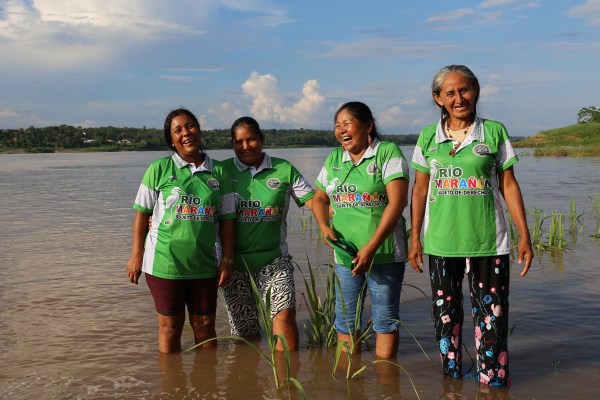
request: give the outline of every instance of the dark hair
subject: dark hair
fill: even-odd
[[[344,110],[348,111],[355,118],[362,124],[368,125],[370,121],[372,124],[372,129],[369,133],[369,136],[373,139],[380,139],[378,131],[376,126],[376,122],[370,109],[367,105],[361,102],[347,102],[340,107],[334,116],[334,125],[336,120],[339,113]]]
[[[264,143],[265,138],[263,132],[262,132],[258,123],[254,118],[248,116],[244,116],[239,118],[235,120],[231,127],[231,135],[232,143],[235,139],[235,132],[237,128],[245,124],[251,131],[253,133],[259,137],[261,144]]]
[[[171,135],[171,124],[173,119],[178,116],[182,115],[186,115],[190,117],[197,127],[200,133],[200,125],[195,115],[190,111],[184,108],[178,108],[178,109],[171,111],[167,116],[164,123],[164,127],[165,141],[167,145],[171,150],[175,150],[175,146],[172,144]]]
[[[472,85],[476,92],[474,101],[473,114],[476,115],[476,106],[479,98],[480,88],[478,80],[474,73],[467,67],[463,65],[448,65],[439,70],[434,77],[431,86],[432,94],[440,95],[443,83],[448,74],[455,72],[466,78]],[[434,102],[441,110],[441,117],[443,121],[449,116],[447,110],[434,101]]]

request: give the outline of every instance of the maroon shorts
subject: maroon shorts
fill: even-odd
[[[217,299],[217,278],[183,280],[165,279],[156,277],[146,273],[145,278],[148,286],[153,297],[157,312],[166,316],[170,316],[178,314],[185,310],[186,305],[189,312],[193,314],[202,315],[212,315],[216,314]]]

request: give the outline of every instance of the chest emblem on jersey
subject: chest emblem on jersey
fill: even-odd
[[[211,178],[207,180],[207,185],[214,190],[217,190],[219,187],[219,183],[216,178]]]
[[[270,189],[274,190],[278,189],[281,185],[281,183],[279,179],[275,178],[271,178],[267,180],[266,184]]]
[[[491,153],[491,151],[488,145],[484,144],[477,144],[479,145],[475,145],[472,149],[473,153],[478,156],[483,156]]]
[[[332,167],[332,170],[337,171],[341,171],[342,168],[340,167]]]
[[[378,171],[377,163],[374,161],[367,166],[367,173],[370,175],[376,175]]]

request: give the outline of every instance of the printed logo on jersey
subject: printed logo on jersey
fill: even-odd
[[[481,157],[491,153],[491,151],[488,145],[484,144],[476,144],[472,149],[473,153],[476,155]]]
[[[281,185],[281,181],[279,179],[275,178],[271,178],[267,180],[266,184],[270,189],[274,190],[278,189]]]
[[[378,171],[378,168],[375,161],[372,161],[367,167],[366,172],[370,175],[376,175]]]
[[[281,214],[283,213],[283,209],[279,207],[263,206],[261,200],[251,199],[245,199],[238,194],[235,195],[236,201],[237,222],[255,222],[264,221],[268,222],[281,220]]]
[[[179,187],[176,187],[171,190],[171,194],[165,199],[165,216],[168,210],[169,217],[163,221],[163,224],[168,225],[173,224],[173,219],[180,220],[205,221],[214,221],[217,213],[216,207],[208,204],[203,204],[202,198],[192,194],[188,194]]]
[[[332,167],[332,170],[336,171],[340,171],[343,169],[340,167]]]
[[[213,189],[213,190],[217,190],[219,187],[219,182],[214,178],[209,178],[207,181],[207,185]]]
[[[330,195],[333,202],[334,202],[337,209],[355,207],[385,207],[388,202],[387,194],[380,194],[376,192],[371,193],[367,192],[360,192],[356,184],[348,183],[340,183],[336,178],[337,184],[334,190]]]
[[[467,177],[463,177],[463,168],[450,166],[446,167],[438,167],[436,171],[436,176],[433,183],[434,187],[438,195],[465,195],[469,196],[476,195],[491,195],[493,191],[491,179],[487,178],[473,176]]]

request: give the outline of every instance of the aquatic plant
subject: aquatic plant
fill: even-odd
[[[334,327],[335,307],[335,286],[334,277],[335,271],[332,265],[327,265],[326,279],[321,273],[321,269],[317,269],[321,275],[321,281],[325,280],[325,297],[321,298],[316,288],[316,281],[313,267],[307,254],[307,260],[309,276],[309,281],[306,277],[298,265],[298,268],[302,274],[305,286],[306,292],[301,294],[307,307],[309,317],[308,326],[305,321],[304,326],[308,341],[309,347],[332,347],[336,345],[337,341],[337,334]]]
[[[534,208],[534,214],[535,222],[532,229],[531,236],[531,240],[533,245],[539,250],[546,246],[542,241],[542,237],[543,231],[542,226],[544,221],[547,217],[543,215],[541,210],[537,208]]]
[[[592,208],[594,215],[597,219],[600,219],[600,202],[598,193],[596,193],[595,197],[591,197],[590,195],[590,199],[592,200]]]
[[[563,237],[563,224],[564,214],[555,210],[552,215],[551,219],[551,223],[548,238],[547,247],[553,249],[564,249],[566,245],[566,241]]]

